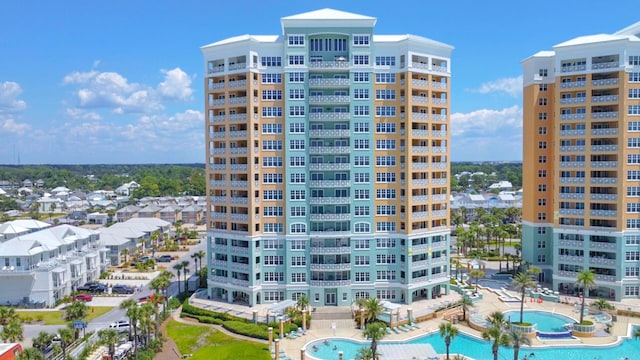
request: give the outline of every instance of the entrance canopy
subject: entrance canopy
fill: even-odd
[[[401,308],[401,306],[400,304],[396,304],[386,301],[382,302],[381,301],[381,305],[385,310],[385,312],[394,312]]]
[[[426,359],[438,359],[437,353],[430,344],[380,344],[377,349],[380,354],[380,359],[391,360],[408,360],[417,359],[421,360]]]
[[[288,308],[296,305],[297,303],[296,301],[292,300],[285,300],[278,303],[276,303],[267,308],[268,312],[275,313],[281,313]]]

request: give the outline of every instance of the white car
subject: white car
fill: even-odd
[[[122,320],[110,324],[109,327],[110,329],[114,329],[118,332],[120,333],[129,332],[130,328],[130,324],[129,321],[123,320]]]

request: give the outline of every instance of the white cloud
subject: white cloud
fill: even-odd
[[[67,116],[73,119],[86,120],[92,120],[97,121],[102,119],[102,116],[96,112],[84,110],[85,109],[73,108],[67,108],[66,111]]]
[[[496,131],[502,128],[522,129],[522,110],[519,106],[515,105],[501,110],[483,109],[478,110],[468,113],[455,113],[451,115],[451,127],[453,136],[466,135],[470,134],[491,136]]]
[[[0,125],[0,129],[4,132],[6,132],[16,134],[22,134],[27,130],[31,128],[30,125],[23,123],[17,123],[14,119],[8,118],[10,119],[0,120],[1,121]]]
[[[27,107],[26,101],[18,99],[18,97],[22,92],[22,88],[17,82],[6,81],[0,84],[0,113],[12,113],[22,111]]]
[[[488,82],[482,84],[479,88],[475,89],[469,89],[469,91],[484,94],[490,93],[503,92],[508,94],[513,97],[518,97],[522,94],[523,80],[522,75],[517,77],[507,78],[503,78]]]
[[[164,81],[159,84],[157,89],[159,94],[165,99],[170,100],[181,100],[183,101],[192,99],[193,90],[191,87],[192,80],[181,68],[176,68],[171,70],[162,70],[165,77]]]

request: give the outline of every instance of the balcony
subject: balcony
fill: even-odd
[[[445,201],[447,199],[447,195],[443,194],[434,194],[430,197],[432,197],[432,201]]]
[[[591,151],[594,152],[617,152],[618,150],[618,146],[614,144],[610,145],[592,145],[591,147]]]
[[[249,253],[249,248],[247,247],[233,246],[230,248],[230,252],[236,254],[248,255]]]
[[[207,278],[209,281],[217,283],[226,283],[230,280],[228,278],[223,276],[209,275]]]
[[[245,69],[247,68],[247,63],[245,62],[246,63],[229,64],[228,69],[229,67],[229,71]]]
[[[606,275],[596,274],[596,276],[595,276],[597,281],[614,282],[616,282],[616,277],[611,275]]]
[[[447,89],[447,83],[438,82],[434,81],[432,81],[431,84],[432,87],[438,89]]]
[[[586,130],[582,129],[578,130],[561,130],[560,133],[561,136],[582,136],[586,135]]]
[[[219,244],[214,244],[210,247],[213,252],[218,253],[226,253],[228,248],[228,246],[227,245]]]
[[[350,254],[351,252],[351,247],[346,246],[332,247],[322,247],[312,246],[310,249],[310,254],[313,255],[321,255],[344,254]]]
[[[586,98],[584,97],[578,97],[574,98],[562,98],[560,101],[561,104],[582,104],[586,102]]]
[[[592,249],[599,249],[612,250],[616,251],[616,243],[602,242],[589,241],[589,247]]]
[[[235,187],[246,188],[248,187],[248,181],[231,181],[231,187]]]
[[[311,163],[313,164],[309,164],[309,169],[312,171],[325,171],[346,170],[350,170],[350,164],[348,163]]]
[[[318,96],[309,96],[309,104],[314,105],[339,104],[348,104],[350,101],[350,97],[345,95],[320,95]]]
[[[244,104],[247,102],[247,98],[246,96],[244,97],[230,97],[229,100],[229,104]]]
[[[617,201],[617,195],[615,194],[591,194],[590,197],[591,200],[596,200],[613,201]]]
[[[574,114],[561,114],[561,120],[584,120],[586,117],[587,116],[583,113],[576,113]]]
[[[426,113],[417,112],[413,112],[411,116],[412,116],[412,119],[417,120],[427,120],[428,118],[428,114]]]
[[[334,154],[349,154],[351,149],[349,146],[313,146],[309,148],[309,154],[311,155]]]
[[[320,113],[311,113],[309,114],[309,118],[310,120],[321,121],[330,121],[349,120],[351,115],[347,112],[322,112]]]
[[[226,196],[210,196],[210,201],[213,203],[226,203],[227,200]]]
[[[433,104],[440,105],[446,105],[447,103],[447,99],[445,98],[432,98],[431,100]]]
[[[210,187],[216,187],[220,188],[221,187],[225,187],[227,186],[227,182],[223,180],[214,180],[210,181]]]
[[[412,163],[411,168],[414,170],[425,170],[429,168],[429,164],[427,163],[414,163],[416,162]]]
[[[223,138],[227,135],[226,134],[225,132],[212,132],[214,133],[209,133],[209,138],[214,138],[216,139]]]
[[[208,73],[210,74],[224,72],[225,70],[224,65],[220,65],[222,66],[218,66],[211,68],[208,69]]]
[[[591,210],[590,212],[590,216],[595,217],[616,217],[617,215],[617,211],[613,210]]]
[[[339,264],[310,264],[310,270],[313,271],[337,271],[350,270],[351,268],[351,263],[343,263]]]
[[[579,145],[581,146],[561,146],[560,149],[561,152],[584,152],[585,150],[585,146]]]
[[[586,65],[574,65],[572,66],[563,66],[561,67],[561,71],[562,73],[569,72],[584,72],[586,69]]]
[[[235,279],[231,279],[230,283],[234,285],[235,285],[243,287],[248,287],[249,285],[249,281],[247,280],[236,279],[234,278]]]
[[[561,255],[557,258],[560,262],[569,263],[580,263],[580,264],[584,262],[584,256],[577,256],[565,255]]]
[[[432,216],[433,217],[446,217],[447,215],[447,210],[434,210],[431,212]]]
[[[325,287],[351,286],[351,281],[349,280],[338,280],[328,281],[320,280],[310,280],[309,283],[310,286]]]
[[[234,204],[248,204],[248,198],[244,197],[237,197],[233,196],[232,198],[231,196],[230,202]]]
[[[436,153],[446,153],[447,151],[447,147],[443,146],[435,146],[431,147],[431,152]]]
[[[415,153],[428,153],[428,146],[412,146],[411,149],[412,152]]]
[[[346,138],[350,136],[350,130],[346,129],[325,129],[321,130],[309,130],[309,137],[314,138]]]
[[[602,177],[598,178],[591,178],[591,183],[594,184],[616,184],[617,182],[617,178],[609,178]]]
[[[309,69],[320,70],[328,70],[341,69],[348,70],[350,65],[349,62],[345,61],[316,61],[314,62],[310,62],[308,65]]]
[[[616,168],[618,164],[616,161],[592,161],[591,164],[592,167],[601,168]]]
[[[216,116],[212,116],[209,118],[209,122],[224,122],[225,120],[225,115],[214,115]]]
[[[234,148],[230,148],[230,154],[237,154],[244,155],[248,154],[248,148],[246,147],[238,147]]]
[[[618,112],[616,111],[610,111],[608,112],[595,112],[591,113],[592,120],[593,119],[614,118],[618,118]]]
[[[223,98],[221,99],[209,100],[208,103],[209,106],[221,106],[225,104],[225,99]]]
[[[584,216],[585,211],[583,210],[585,209],[565,209],[561,208],[560,210],[559,208],[559,214],[564,215],[580,216]]]
[[[347,197],[311,197],[310,200],[310,204],[315,205],[319,205],[340,204],[348,204],[351,202],[351,198]]]
[[[585,164],[584,162],[560,162],[560,167],[567,168],[571,168],[575,167],[582,168],[586,165]]]
[[[247,85],[247,81],[245,80],[239,80],[235,81],[229,81],[229,88],[233,88],[244,87]]]
[[[427,202],[428,200],[428,196],[426,195],[422,195],[418,196],[413,196],[411,197],[411,201],[415,203],[422,202]]]
[[[411,85],[414,87],[424,87],[424,88],[428,87],[428,81],[426,80],[412,79],[411,81]]]
[[[602,102],[616,102],[619,100],[619,96],[617,95],[606,95],[604,96],[592,96],[591,101],[595,103]]]
[[[412,129],[411,133],[413,137],[427,137],[428,135],[428,130],[414,129]]]
[[[559,196],[562,199],[584,199],[585,195],[584,193],[560,193]]]
[[[314,88],[322,88],[326,87],[330,88],[349,87],[350,83],[350,79],[344,79],[340,78],[338,79],[309,79],[309,87]]]
[[[248,165],[246,164],[231,164],[230,167],[231,170],[234,171],[241,171],[246,172],[248,169]]]
[[[585,178],[581,177],[561,177],[560,179],[560,183],[583,183],[585,182]]]
[[[444,162],[436,162],[431,164],[431,167],[435,169],[447,169],[448,167],[448,163]]]
[[[432,120],[435,121],[446,121],[447,119],[446,115],[442,114],[432,114],[431,117]]]
[[[618,128],[604,128],[600,129],[591,129],[591,135],[617,135],[618,133]]]
[[[608,69],[617,68],[620,66],[618,62],[605,62],[601,63],[594,63],[592,64],[592,68],[593,70],[604,69]]]
[[[245,130],[243,131],[231,131],[229,132],[229,136],[232,138],[247,138],[248,134],[249,133]]]
[[[448,180],[445,178],[435,178],[431,180],[431,184],[434,185],[446,185],[448,184]]]
[[[227,216],[227,214],[225,213],[210,213],[210,217],[211,219],[226,220]]]
[[[428,179],[412,179],[411,183],[413,187],[414,186],[424,186],[428,185]]]
[[[582,88],[586,87],[586,81],[574,81],[572,82],[565,82],[561,83],[561,88]]]
[[[210,165],[210,169],[214,171],[222,171],[226,170],[226,165],[224,164],[212,164],[214,165]]]
[[[310,187],[326,187],[331,188],[348,187],[352,186],[350,180],[312,180],[310,183]]]
[[[429,214],[428,213],[427,211],[422,211],[424,212],[413,212],[411,218],[414,219],[427,218]]]
[[[237,214],[232,213],[231,216],[231,220],[234,221],[239,221],[246,222],[250,219],[249,218],[248,214]]]
[[[446,137],[447,135],[447,131],[443,130],[432,130],[431,135],[434,137]]]
[[[411,269],[418,269],[426,267],[429,265],[429,261],[427,260],[421,260],[419,261],[412,261],[411,265]]]
[[[427,104],[428,102],[428,98],[425,96],[411,96],[412,102],[416,103]]]
[[[558,240],[558,244],[561,246],[573,247],[578,248],[582,248],[584,244],[584,242],[582,241],[571,240],[561,239],[562,240]]]
[[[245,113],[241,113],[237,114],[230,114],[229,119],[232,121],[246,121],[247,119],[247,114]]]
[[[611,78],[613,79],[608,79],[592,80],[592,86],[596,87],[601,86],[619,85],[619,79],[617,78]]]
[[[351,216],[350,214],[312,214],[309,216],[311,221],[341,221],[348,220],[352,217]]]

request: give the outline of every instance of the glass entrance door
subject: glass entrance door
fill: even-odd
[[[326,298],[325,305],[337,305],[337,294],[335,293],[326,293]]]

